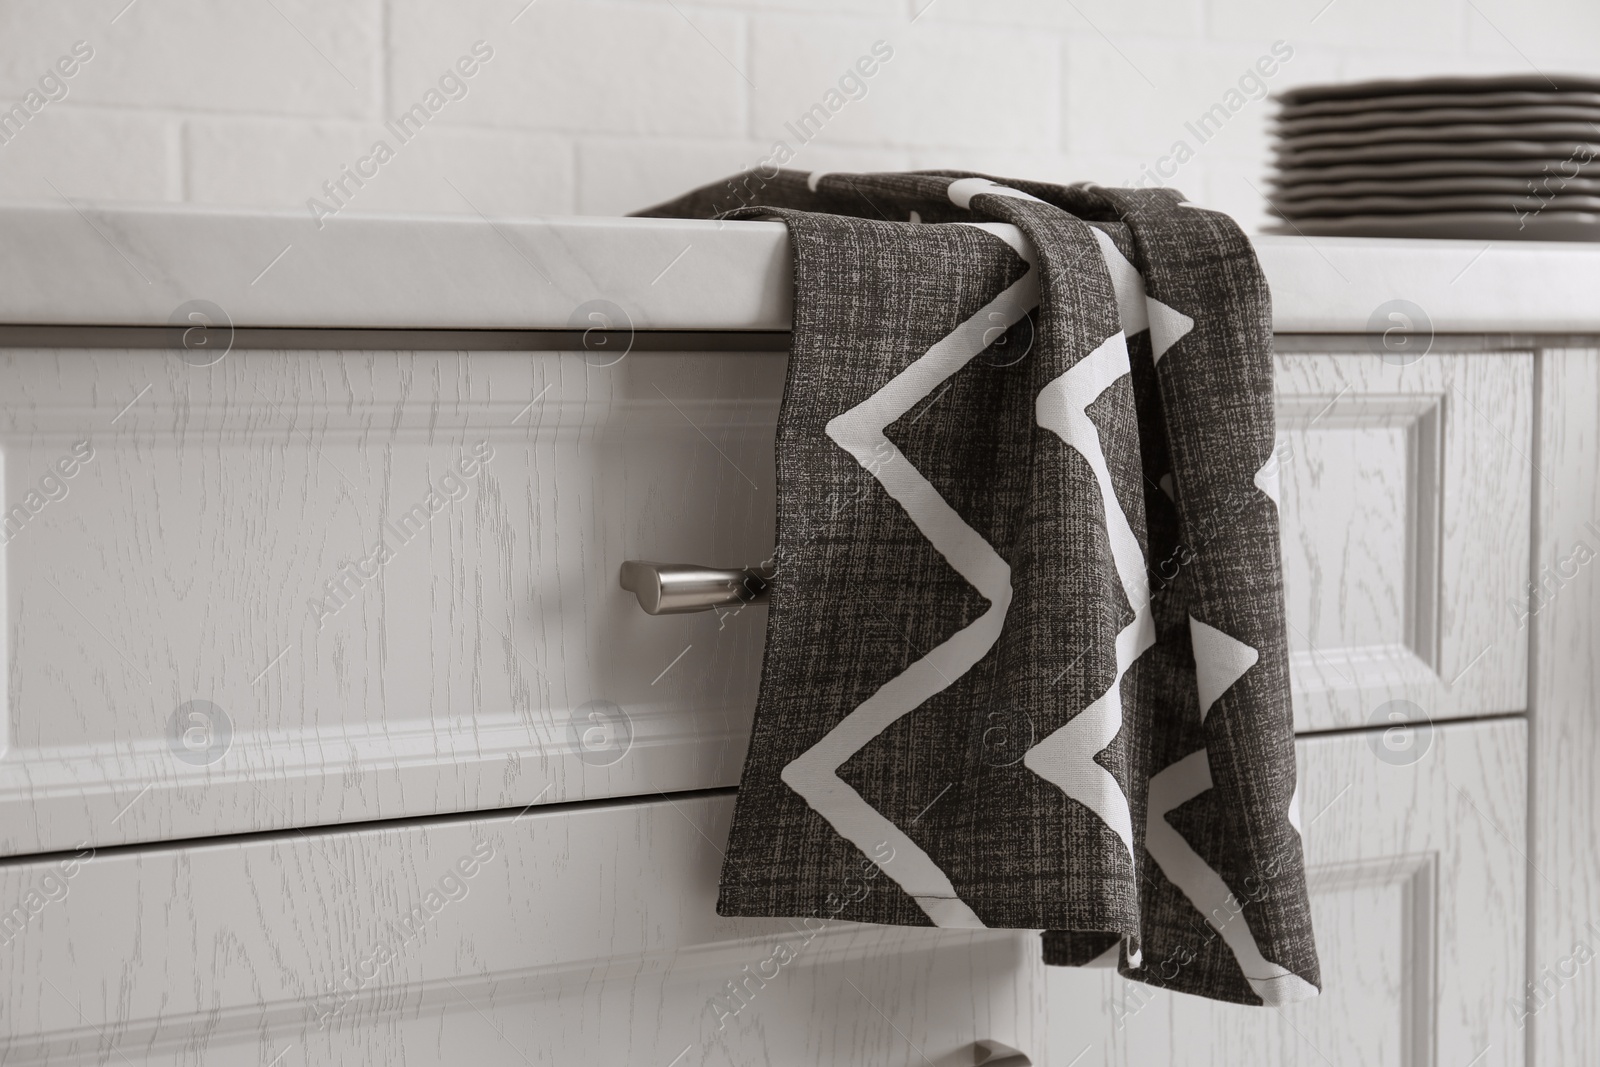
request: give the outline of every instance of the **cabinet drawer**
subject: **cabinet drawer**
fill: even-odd
[[[759,672],[766,609],[650,619],[618,585],[619,566],[630,556],[721,565],[755,563],[771,556],[775,507],[772,438],[785,367],[782,353],[630,353],[234,351],[207,367],[197,351],[0,350],[0,447],[7,514],[0,574],[6,623],[0,677],[6,716],[0,765],[0,852],[11,854],[130,842],[735,784],[740,771]]]
[[[1431,353],[1405,365],[1371,353],[1279,353],[1276,370],[1279,446],[1277,470],[1289,644],[1297,730],[1316,730],[1522,711],[1527,702],[1527,598],[1532,478],[1532,356],[1527,353]]]
[[[758,686],[765,608],[651,619],[617,585],[625,558],[731,565],[767,559],[774,539],[773,435],[785,363],[779,353],[628,354],[237,351],[206,367],[162,351],[8,350],[0,354],[0,451],[4,480],[4,753],[0,760],[0,852],[9,854],[736,784]],[[1280,446],[1277,469],[1297,729],[1314,730],[1520,711],[1526,694],[1526,593],[1530,491],[1531,357],[1526,354],[1434,354],[1402,367],[1366,353],[1281,353],[1277,358]]]
[[[0,868],[0,900],[23,907],[4,921],[5,1062],[104,1063],[108,1060],[219,1065],[316,1062],[541,1064],[824,1064],[976,1062],[970,1046],[983,1039],[1036,1055],[1038,937],[1024,932],[868,927],[825,921],[723,919],[713,909],[732,796],[715,795],[398,826],[266,835],[189,847],[147,846]],[[868,880],[844,892],[872,891]]]
[[[1212,1063],[1224,1047],[1236,1063],[1521,1063],[1517,1014],[1524,960],[1526,725],[1505,719],[1433,729],[1400,754],[1374,731],[1302,740],[1300,810],[1324,980],[1323,997],[1282,1011],[1251,1010],[1160,992],[1101,970],[1041,969],[1036,934],[718,918],[713,907],[732,800],[728,794],[538,809],[488,818],[447,817],[414,824],[262,834],[189,846],[135,846],[0,865],[0,953],[6,1063],[104,1063],[120,1054],[154,1063],[265,1064],[292,1048],[296,1062],[674,1063],[745,1064],[971,1063],[975,1041],[1022,1050],[1035,1063]],[[840,891],[872,891],[868,880]]]

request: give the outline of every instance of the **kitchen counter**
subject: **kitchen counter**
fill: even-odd
[[[434,216],[346,217],[319,227],[302,212],[48,204],[0,208],[0,324],[160,325],[190,300],[212,301],[238,326],[505,329],[586,328],[587,302],[604,299],[621,308],[637,330],[787,330],[790,316],[790,269],[785,228],[779,223],[573,217],[498,219]],[[1583,244],[1267,236],[1253,238],[1274,294],[1274,327],[1278,333],[1363,332],[1377,308],[1399,298],[1422,308],[1435,332],[1600,333],[1600,248]]]
[[[489,1035],[557,1061],[875,1063],[910,1038],[930,1063],[971,1063],[996,1047],[1063,1064],[1097,1043],[1117,1063],[1281,1062],[1311,1032],[1335,1061],[1521,1065],[1530,1030],[1550,1063],[1594,1063],[1600,982],[1563,985],[1599,883],[1600,618],[1591,547],[1600,536],[1595,434],[1600,414],[1600,250],[1584,245],[1257,237],[1280,332],[1272,373],[1280,448],[1251,485],[1278,507],[1298,774],[1295,799],[1328,989],[1287,1032],[1282,1016],[1130,989],[1112,970],[1044,969],[1032,932],[821,925],[780,965],[772,941],[797,933],[787,922],[717,917],[717,872],[759,688],[766,606],[652,618],[618,580],[628,559],[740,566],[775,553],[776,429],[784,388],[792,287],[782,225],[668,220],[340,217],[320,231],[302,214],[55,204],[0,209],[0,619],[0,902],[6,1061],[100,1063],[110,1040],[151,1055],[262,1063],[288,1046],[351,1062],[388,1062],[426,1048],[441,1062],[484,1061]],[[1377,358],[1359,333],[1404,322],[1439,333],[1427,359]],[[632,323],[652,355],[625,361],[609,336],[580,352],[574,328]],[[133,326],[209,323],[218,313],[243,329],[222,339]]]

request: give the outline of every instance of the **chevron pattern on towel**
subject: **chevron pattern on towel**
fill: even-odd
[[[719,912],[739,916],[817,916],[862,922],[1043,930],[1046,963],[1087,965],[1113,954],[1127,978],[1222,1000],[1274,1006],[1316,995],[1320,980],[1309,915],[1299,829],[1277,525],[1269,297],[1249,243],[1228,217],[1192,207],[1173,192],[1004,181],[954,172],[816,175],[749,172],[642,214],[681,217],[777,217],[790,228],[795,284],[793,345],[777,438],[778,540],[761,691],[723,871]]]

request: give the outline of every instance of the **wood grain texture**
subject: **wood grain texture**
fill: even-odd
[[[1415,763],[1389,762],[1381,733],[1368,731],[1300,740],[1301,808],[1324,990],[1318,999],[1278,1010],[1225,1005],[1150,989],[1107,971],[1047,969],[1051,1063],[1088,1067],[1174,1065],[1429,1067],[1436,1065],[1521,1065],[1525,1042],[1508,1004],[1521,987],[1524,971],[1526,725],[1515,717],[1432,729]]]
[[[1307,731],[1522,711],[1526,704],[1527,633],[1514,606],[1526,583],[1531,479],[1532,359],[1530,353],[1431,353],[1405,366],[1386,362],[1375,353],[1278,354],[1277,372],[1283,560],[1297,730]]]
[[[764,636],[765,610],[648,619],[616,584],[625,557],[716,564],[756,562],[771,553],[774,492],[771,445],[784,363],[778,354],[612,354],[239,351],[206,368],[194,351],[16,349],[0,351],[0,448],[7,510],[24,503],[79,440],[95,455],[5,539],[4,754],[0,759],[0,854],[133,842],[734,784],[743,757]],[[1530,357],[1499,354],[1440,356],[1397,368],[1371,354],[1292,354],[1278,356],[1284,553],[1298,728],[1363,726],[1383,707],[1412,720],[1521,709],[1525,692],[1525,634],[1507,604],[1525,570]],[[484,446],[494,458],[426,523],[406,522],[457,462]],[[219,754],[204,746],[212,707],[224,714],[233,737]],[[311,607],[332,585],[348,603],[326,613]],[[369,551],[381,537],[395,551],[375,569]],[[378,575],[352,578],[347,561]]]
[[[759,673],[765,611],[650,619],[616,583],[623,558],[736,565],[771,554],[775,505],[771,445],[785,361],[775,353],[537,354],[501,352],[235,352],[208,368],[156,350],[0,350],[0,473],[7,516],[0,581],[4,618],[0,854],[137,844],[75,862],[72,854],[0,864],[0,974],[6,1062],[273,1062],[317,1061],[729,1063],[972,1063],[972,1042],[990,1038],[1049,1063],[1521,1064],[1527,804],[1523,723],[1513,720],[1303,739],[1301,801],[1327,992],[1315,1003],[1272,1014],[1159,994],[1103,972],[1042,972],[1035,936],[720,920],[713,910],[729,797],[514,812],[527,805],[729,785],[737,781]],[[1365,353],[1279,355],[1280,483],[1297,728],[1364,727],[1384,705],[1415,721],[1518,711],[1525,707],[1532,437],[1533,363],[1528,353],[1439,354],[1402,368]],[[1593,856],[1596,648],[1591,572],[1580,568],[1535,613],[1541,780],[1533,793],[1539,841],[1534,967],[1571,960],[1600,879]],[[1595,515],[1595,358],[1585,352],[1543,358],[1538,560],[1565,561]],[[1558,1064],[1592,1052],[1597,981],[1583,969],[1558,984],[1531,1021]],[[339,822],[511,808],[511,812],[338,831]],[[269,836],[174,846],[158,842],[260,829]],[[476,846],[494,857],[458,876]]]
[[[418,352],[235,352],[206,368],[161,351],[0,350],[0,447],[7,509],[25,508],[7,531],[3,552],[5,722],[0,770],[0,854],[530,804],[734,784],[742,762],[760,664],[766,609],[650,619],[617,584],[626,557],[722,565],[753,564],[771,556],[774,506],[772,438],[786,358],[781,354]],[[93,457],[62,478],[54,466],[81,440]]]
[[[1030,933],[865,927],[833,922],[720,919],[713,906],[732,796],[600,805],[336,832],[289,833],[182,848],[152,846],[89,857],[64,878],[65,893],[37,913],[0,956],[5,1023],[0,1055],[7,1063],[301,1064],[784,1064],[972,1064],[971,1044],[990,1039],[1038,1056],[1042,1041],[1038,938]],[[0,899],[19,899],[50,876],[54,863],[13,863],[0,868]]]
[[[1528,597],[1536,660],[1530,718],[1533,785],[1529,815],[1532,848],[1530,958],[1526,1004],[1532,1061],[1540,1066],[1600,1063],[1600,935],[1600,578],[1595,577],[1600,565],[1600,348],[1549,349],[1540,353],[1540,412],[1533,588]]]

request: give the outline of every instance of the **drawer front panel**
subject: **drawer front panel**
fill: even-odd
[[[972,1063],[978,1041],[1020,1050],[1037,1063],[1420,1063],[1521,1063],[1517,1012],[1524,964],[1526,729],[1520,719],[1438,727],[1406,760],[1396,760],[1375,731],[1306,739],[1299,744],[1301,816],[1325,986],[1322,998],[1281,1011],[1247,1010],[1132,984],[1103,969],[1042,969],[1036,934],[718,918],[713,901],[733,798],[720,794],[341,830],[279,833],[185,847],[148,846],[12,862],[0,868],[0,926],[6,1063],[103,1063],[123,1055],[156,1063],[266,1064],[290,1048],[298,1061],[341,1062],[634,1063]],[[874,891],[865,877],[840,894]]]
[[[0,451],[4,488],[5,749],[0,761],[0,852],[16,853],[729,785],[737,782],[758,682],[765,608],[651,619],[616,582],[627,557],[732,566],[765,560],[773,548],[773,434],[785,363],[781,354],[322,352],[234,352],[210,367],[153,351],[9,350],[0,355]],[[1519,711],[1526,701],[1526,587],[1530,493],[1531,357],[1525,354],[1435,354],[1403,367],[1364,353],[1279,354],[1277,472],[1297,729],[1315,730]]]
[[[1433,353],[1405,365],[1369,353],[1277,355],[1278,476],[1289,644],[1297,730],[1320,730],[1522,711],[1527,701],[1527,597],[1532,477],[1532,357],[1528,353]]]
[[[774,501],[772,437],[785,366],[781,353],[663,354],[235,351],[208,367],[162,351],[8,350],[0,353],[0,454],[4,477],[4,754],[0,761],[0,850],[10,854],[96,845],[735,784],[758,682],[766,609],[650,619],[617,584],[625,558],[748,565],[771,556]]]
[[[6,1063],[150,1062],[258,1065],[275,1062],[558,1064],[829,1064],[978,1062],[971,1045],[988,1040],[1038,1056],[1038,935],[1018,932],[866,927],[827,921],[729,920],[715,915],[716,884],[733,798],[725,795],[355,830],[281,834],[187,848],[149,847],[0,868],[0,900],[43,902],[2,932]],[[840,893],[871,892],[865,878]]]

